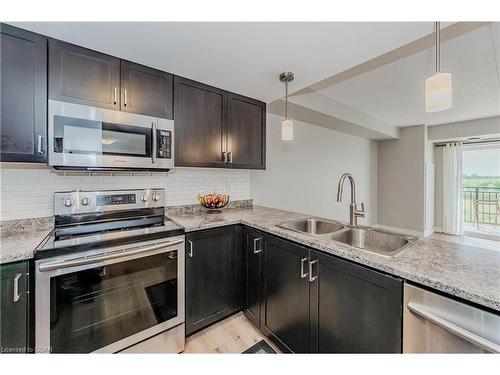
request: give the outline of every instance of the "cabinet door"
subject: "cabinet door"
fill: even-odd
[[[237,308],[237,293],[240,286],[237,281],[238,277],[237,251],[234,226],[195,232],[186,234],[186,335],[189,335],[210,325],[232,314]]]
[[[318,259],[318,279],[312,284],[311,295],[311,312],[312,326],[315,331],[312,335],[318,339],[315,345],[320,353],[401,353],[402,325],[402,280],[338,258],[311,250],[311,259]]]
[[[49,40],[49,98],[64,101],[73,102],[79,104],[119,110],[120,106],[120,59],[74,45],[55,40]]]
[[[245,227],[243,234],[244,238],[243,237],[245,252],[245,284],[244,282],[245,293],[244,312],[247,317],[255,326],[260,328],[261,322],[261,309],[262,287],[262,265],[264,246],[264,239],[262,233]]]
[[[1,107],[0,111],[1,147],[0,161],[21,162],[46,162],[46,156],[47,80],[47,41],[45,37],[1,23],[0,36],[1,56]]]
[[[266,107],[265,103],[249,98],[235,94],[229,92],[228,97],[228,122],[227,126],[228,160],[228,164],[233,168],[265,169],[265,159]]]
[[[28,345],[28,316],[27,271],[27,262],[18,262],[0,266],[1,296],[1,301],[0,344],[1,352],[8,353],[26,353]]]
[[[135,113],[169,119],[173,119],[173,76],[168,73],[127,61],[121,60],[121,109],[122,111]]]
[[[175,165],[187,167],[225,167],[227,163],[223,161],[222,151],[226,149],[225,141],[222,137],[225,133],[227,100],[227,92],[219,89],[179,77],[174,77],[174,109],[175,131]]]
[[[309,353],[309,323],[309,280],[306,274],[308,262],[308,250],[296,244],[267,235],[265,239],[264,264],[264,295],[262,307],[262,331],[280,345],[284,350],[299,353]]]

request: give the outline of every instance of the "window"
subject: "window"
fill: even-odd
[[[464,231],[468,234],[473,234],[488,237],[495,237],[500,236],[500,142],[464,145],[463,154],[463,183],[464,205]]]

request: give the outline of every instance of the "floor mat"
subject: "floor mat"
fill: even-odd
[[[242,353],[243,354],[276,354],[275,350],[264,340],[262,340],[257,343]]]

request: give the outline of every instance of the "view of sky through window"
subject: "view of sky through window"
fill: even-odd
[[[463,160],[463,174],[466,176],[473,176],[475,175],[483,177],[500,177],[500,142],[498,145],[482,148],[470,148],[464,147]]]
[[[463,173],[464,177],[463,184],[464,187],[481,187],[500,188],[500,143],[496,143],[492,144],[486,144],[470,146],[465,146],[463,150]]]

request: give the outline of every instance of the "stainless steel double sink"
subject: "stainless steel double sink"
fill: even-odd
[[[386,256],[393,256],[417,241],[417,237],[393,233],[388,231],[361,226],[353,226],[329,220],[316,217],[310,217],[283,223],[278,225],[278,227],[324,239],[328,239],[340,242],[358,248]]]

